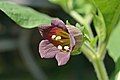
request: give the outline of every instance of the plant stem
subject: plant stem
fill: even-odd
[[[89,60],[90,62],[94,62],[93,61],[95,57],[94,52],[95,51],[91,49],[90,46],[89,46],[85,43],[84,42],[81,48],[81,50],[84,54]]]
[[[97,73],[98,80],[109,80],[106,70],[103,60],[98,57],[96,57],[94,61],[92,63],[95,69],[96,75]]]
[[[85,26],[89,33],[89,35],[92,39],[93,38],[93,34],[91,28],[88,24],[88,22],[86,22],[84,18],[75,11],[73,10],[68,13],[69,14],[80,24]]]
[[[84,20],[82,16],[80,15],[75,11],[70,11],[69,13],[79,24],[83,25],[84,24]]]
[[[99,54],[97,55],[101,58],[104,59],[106,52],[106,48],[107,44],[108,43],[104,42],[100,44],[101,45],[97,47],[100,48],[98,50]]]
[[[91,46],[87,45],[84,41],[84,43],[81,48],[81,50],[84,54],[89,60],[93,65],[95,69],[96,75],[97,73],[98,80],[109,80],[105,66],[103,60],[105,55],[106,45],[107,43],[106,42],[101,44],[99,47],[99,50],[95,52],[95,50],[93,50]],[[90,26],[88,26],[82,16],[80,16],[76,11],[72,11],[68,13],[76,20],[76,22],[77,20],[79,24],[84,25],[87,29],[90,35],[90,37],[94,38],[93,37],[93,34],[91,29]]]
[[[95,69],[96,75],[97,73],[98,80],[109,80],[105,66],[101,55],[100,57],[98,53],[97,54],[93,51],[95,50],[90,49],[92,48],[90,47],[86,44],[84,43],[81,48],[81,50],[82,50],[84,54],[89,60],[93,65]],[[102,48],[100,49],[102,50]],[[102,52],[103,52],[104,51],[102,51]]]

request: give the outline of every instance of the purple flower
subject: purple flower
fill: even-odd
[[[55,57],[57,61],[59,66],[62,65],[66,64],[70,58],[70,55],[74,50],[79,48],[80,47],[81,47],[82,38],[82,34],[79,29],[78,29],[75,27],[71,25],[65,25],[63,21],[59,19],[53,19],[51,23],[51,25],[44,25],[39,27],[39,31],[42,36],[44,40],[41,41],[39,45],[39,51],[41,58],[51,58]]]

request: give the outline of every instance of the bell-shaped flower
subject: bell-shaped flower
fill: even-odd
[[[44,39],[40,42],[39,47],[39,51],[41,58],[51,58],[55,57],[57,61],[59,66],[62,65],[66,64],[70,58],[70,55],[74,50],[79,48],[80,46],[81,48],[82,38],[83,37],[81,31],[77,28],[71,25],[65,25],[63,21],[59,19],[53,19],[51,23],[51,25],[43,25],[39,27],[39,31],[43,38]]]

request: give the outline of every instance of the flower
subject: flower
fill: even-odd
[[[51,25],[43,25],[39,27],[39,31],[43,38],[44,39],[40,42],[39,47],[39,51],[41,58],[51,58],[55,57],[58,63],[58,66],[66,64],[70,58],[70,55],[74,50],[79,48],[80,47],[81,47],[82,38],[82,34],[80,30],[77,28],[71,25],[65,25],[63,21],[59,19],[53,19],[51,23]]]

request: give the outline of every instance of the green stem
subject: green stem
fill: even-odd
[[[92,48],[85,43],[84,43],[81,48],[81,50],[82,50],[84,54],[89,60],[93,65],[95,69],[96,75],[97,73],[98,80],[109,80],[106,70],[105,66],[103,62],[103,58],[102,60],[101,57],[100,58],[99,53],[96,54]],[[105,49],[103,49],[105,46],[104,45],[102,46],[104,47],[100,49],[103,50]],[[104,51],[100,51],[102,52]]]
[[[69,12],[69,13],[79,24],[83,25],[84,24],[84,20],[82,16],[77,13],[77,12],[72,10],[72,11]]]
[[[90,46],[89,46],[85,43],[84,42],[81,48],[81,50],[84,54],[89,60],[90,62],[94,62],[93,61],[95,57],[94,52],[95,54],[94,50],[92,50]]]
[[[98,57],[99,58],[95,57],[97,58],[92,62],[95,69],[96,75],[97,73],[98,80],[109,80],[106,70],[105,66],[103,62],[103,60]]]
[[[92,39],[93,38],[93,34],[91,28],[88,23],[89,22],[85,22],[87,21],[80,15],[75,11],[73,10],[68,13],[69,14],[80,24],[85,26],[89,33],[89,35]]]
[[[98,57],[102,58],[103,59],[104,59],[106,52],[106,48],[107,44],[108,43],[104,42],[99,45],[101,46],[98,46],[98,53],[99,51]]]
[[[106,70],[103,60],[105,58],[103,56],[105,55],[106,45],[108,43],[104,42],[106,43],[102,43],[99,47],[98,45],[99,49],[99,50],[95,52],[92,48],[93,47],[91,47],[85,43],[82,45],[81,50],[84,54],[89,60],[93,65],[95,69],[96,75],[97,73],[98,80],[109,80]],[[93,34],[91,29],[90,26],[88,26],[82,16],[80,16],[76,11],[72,11],[69,13],[77,22],[78,20],[79,24],[85,25],[85,26],[87,29],[90,35],[90,37],[94,38],[93,37]]]
[[[98,80],[109,80],[105,66],[103,60],[99,55],[97,52],[97,55],[94,51],[93,49],[92,51],[92,48],[86,44],[84,43],[81,48],[81,50],[82,50],[84,54],[89,60],[93,65],[95,69],[96,75],[97,73]],[[102,47],[101,50],[103,49]]]

